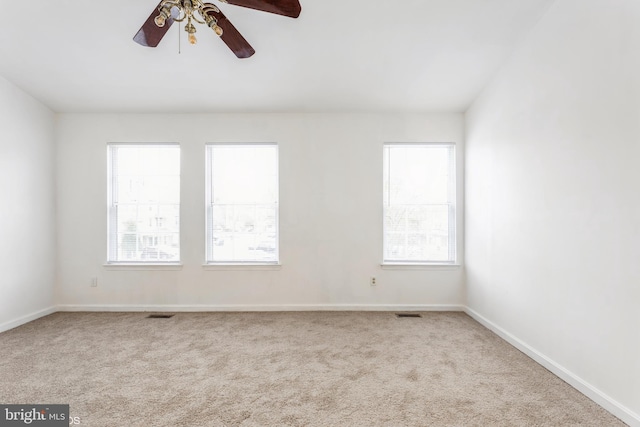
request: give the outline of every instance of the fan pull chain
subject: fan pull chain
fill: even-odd
[[[182,31],[181,24],[179,21],[178,26],[178,53],[181,54],[181,33]]]

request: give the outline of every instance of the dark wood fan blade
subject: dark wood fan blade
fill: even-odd
[[[174,21],[172,18],[167,19],[163,27],[158,27],[154,21],[155,17],[159,15],[158,7],[161,5],[159,4],[153,11],[149,17],[136,34],[133,39],[134,41],[143,46],[152,47],[156,47],[170,28]]]
[[[216,18],[218,26],[222,28],[223,32],[220,37],[222,40],[238,58],[247,58],[252,56],[256,52],[253,48],[231,23],[222,12],[210,10],[207,12],[212,16]]]
[[[266,12],[283,15],[288,17],[297,18],[300,14],[301,10],[301,6],[298,0],[221,0],[231,4],[254,9]]]

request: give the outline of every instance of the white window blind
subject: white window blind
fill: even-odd
[[[176,144],[108,144],[108,263],[174,263],[180,261],[180,147]]]
[[[206,219],[207,223],[206,250],[206,262],[210,264],[277,264],[279,260],[278,213],[279,200],[278,189],[278,148],[276,144],[208,144],[206,150]]]
[[[455,145],[451,143],[409,144],[389,144],[384,145],[384,167],[383,250],[383,263],[404,264],[454,264],[456,260],[456,222]]]

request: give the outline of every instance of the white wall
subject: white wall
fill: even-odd
[[[614,412],[634,425],[640,425],[640,313],[640,24],[640,3],[636,0],[558,0],[466,115],[466,240],[466,267],[469,307],[486,321],[565,370],[577,385],[611,410],[607,397],[613,399]]]
[[[461,114],[424,115],[303,114],[187,115],[86,115],[62,114],[58,121],[58,218],[60,269],[56,300],[65,309],[132,308],[148,306],[174,306],[228,309],[317,308],[354,306],[387,307],[397,306],[460,305],[464,303],[462,269],[416,270],[384,270],[380,269],[381,253],[382,143],[388,141],[455,141],[462,159],[463,118]],[[257,142],[278,142],[280,155],[280,191],[281,269],[274,271],[212,271],[204,269],[204,143],[209,142]],[[159,141],[180,142],[182,149],[182,269],[178,271],[125,271],[102,267],[106,259],[106,143],[111,142],[154,142]],[[99,287],[89,287],[92,276],[98,277]],[[376,276],[378,286],[369,286],[369,276]]]
[[[53,311],[53,289],[55,281],[56,254],[54,241],[55,237],[54,132],[54,114],[40,103],[0,76],[0,332]]]

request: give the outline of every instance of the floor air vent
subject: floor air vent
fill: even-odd
[[[158,319],[165,319],[170,318],[174,316],[173,314],[151,314],[147,316],[147,318]]]
[[[420,318],[422,317],[421,314],[415,313],[396,313],[396,317],[399,318]]]

